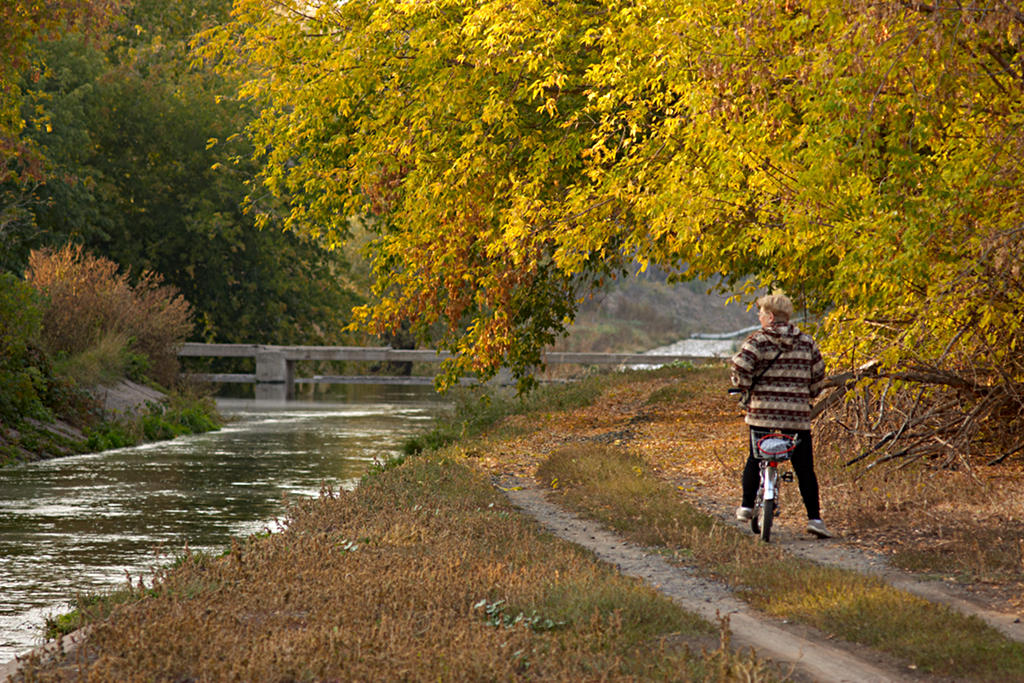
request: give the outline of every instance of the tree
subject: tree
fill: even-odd
[[[117,0],[8,0],[0,9],[0,160],[3,168],[0,181],[8,179],[6,175],[15,172],[13,166],[26,151],[19,143],[18,136],[24,123],[20,116],[20,93],[16,83],[20,68],[25,66],[26,54],[34,40],[55,38],[58,28],[70,24],[86,31],[96,31],[120,4]]]
[[[236,0],[232,25],[209,35],[207,53],[254,73],[241,92],[266,107],[250,129],[262,166],[262,186],[290,205],[287,225],[340,243],[351,215],[373,215],[379,234],[373,247],[378,299],[358,312],[363,323],[377,332],[410,321],[420,330],[440,320],[448,331],[442,343],[459,354],[448,371],[491,373],[504,362],[524,377],[539,360],[539,351],[574,313],[577,296],[634,256],[688,277],[722,275],[735,285],[754,275],[739,297],[759,286],[783,287],[822,322],[835,368],[878,359],[878,377],[898,382],[925,380],[921,393],[949,419],[928,429],[941,437],[922,446],[961,456],[979,443],[1011,452],[1024,449],[1021,346],[1024,285],[1014,247],[1024,232],[1021,187],[1024,16],[1010,3],[992,0],[948,7],[915,2],[734,2],[575,0],[563,2],[438,0],[433,2]],[[912,425],[913,403],[888,419]],[[986,416],[1007,429],[987,429]]]
[[[278,230],[258,230],[242,205],[245,194],[244,179],[254,172],[248,140],[237,134],[256,113],[232,97],[233,83],[192,63],[188,42],[194,32],[224,19],[230,3],[223,0],[193,0],[173,3],[139,0],[115,23],[101,45],[72,30],[32,52],[39,79],[26,86],[25,108],[43,114],[24,133],[48,160],[43,183],[33,191],[28,207],[39,232],[35,239],[22,239],[8,258],[20,260],[21,269],[30,249],[42,246],[59,247],[71,240],[134,272],[156,271],[179,290],[197,311],[198,337],[211,341],[295,343],[337,341],[356,296],[345,278],[345,261],[304,237]],[[263,203],[271,220],[274,204]]]
[[[107,20],[121,4],[122,0],[7,0],[0,9],[0,254],[18,250],[22,241],[35,233],[28,208],[30,191],[42,180],[42,160],[30,141],[21,135],[26,122],[25,113],[31,118],[35,112],[24,112],[21,105],[22,90],[18,83],[28,62],[27,55],[34,43],[55,38],[61,27],[71,26],[93,37],[101,30]],[[0,257],[0,267],[8,267],[7,259]]]

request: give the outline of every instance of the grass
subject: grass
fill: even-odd
[[[105,334],[92,344],[80,351],[70,354],[63,353],[57,354],[53,368],[56,375],[65,378],[80,386],[93,386],[101,384],[112,384],[127,376],[138,376],[139,363],[144,362],[143,357],[130,351],[130,336],[124,331],[113,331]]]
[[[827,634],[879,649],[916,666],[920,670],[946,676],[961,676],[979,680],[1001,680],[1024,677],[1024,646],[1010,641],[981,621],[893,588],[877,579],[841,569],[827,568],[794,558],[704,514],[682,500],[675,489],[655,476],[642,459],[616,448],[588,446],[584,448],[567,448],[554,453],[538,468],[537,480],[548,487],[555,481],[569,507],[600,520],[638,543],[672,548],[707,572],[722,578],[753,606],[775,616],[808,624]]]
[[[408,438],[401,448],[408,456],[427,450],[434,450],[459,440],[469,440],[482,434],[508,416],[559,411],[588,406],[611,386],[633,379],[633,373],[605,373],[591,375],[570,383],[558,385],[541,385],[529,394],[517,395],[509,388],[488,389],[457,387],[450,390],[454,405],[453,413],[440,419],[430,431]],[[645,372],[652,377],[683,372],[689,365]],[[506,426],[502,434],[507,435],[511,433]]]
[[[693,390],[688,387],[674,384],[663,387],[652,392],[647,399],[647,403],[651,405],[677,403],[684,402],[690,399],[694,396]]]
[[[686,612],[650,588],[611,569],[580,548],[557,539],[517,513],[484,475],[439,454],[412,458],[367,477],[354,492],[330,492],[292,507],[284,532],[237,542],[225,556],[186,555],[178,565],[161,573],[149,587],[135,587],[137,597],[104,614],[87,612],[78,623],[92,623],[89,640],[65,662],[80,680],[599,680],[778,680],[784,677],[766,662],[731,649],[715,627]],[[31,680],[59,678],[58,663],[30,661],[24,677]]]
[[[87,429],[85,446],[91,452],[136,445],[145,441],[168,440],[182,435],[200,433],[219,429],[219,418],[213,400],[209,397],[171,391],[166,404],[150,402],[142,413],[137,415],[131,414],[105,420]]]
[[[891,544],[891,560],[896,565],[915,572],[957,577],[966,582],[1010,583],[1022,581],[1024,570],[1024,502],[1021,498],[1019,466],[977,467],[972,471],[941,469],[919,462],[897,470],[894,466],[871,469],[842,467],[846,454],[835,453],[835,446],[824,451],[818,476],[830,484],[832,495],[843,514],[845,524],[884,536],[897,529],[906,530],[899,542]]]

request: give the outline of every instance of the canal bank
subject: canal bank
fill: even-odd
[[[447,404],[426,387],[358,387],[327,401],[265,403],[243,400],[222,400],[217,407],[228,421],[220,431],[108,451],[19,464],[0,469],[0,661],[6,661],[38,644],[47,617],[69,610],[78,595],[107,592],[124,585],[127,577],[145,580],[188,548],[217,555],[235,539],[274,528],[289,501],[317,495],[323,485],[350,489],[373,464],[398,454],[403,435],[419,430]]]
[[[53,399],[49,418],[21,416],[13,425],[0,422],[0,467],[115,448],[216,429],[219,423],[213,400],[201,394],[177,391],[165,393],[150,386],[123,378],[116,381],[83,389],[68,385],[51,393],[62,397]]]
[[[472,465],[453,443],[449,449],[394,462],[378,470],[351,492],[333,492],[294,508],[283,533],[237,541],[224,557],[194,554],[153,583],[137,588],[135,599],[96,623],[85,642],[64,661],[26,661],[28,678],[58,681],[65,670],[81,680],[495,680],[668,679],[719,680],[730,671],[748,671],[763,681],[779,677],[770,664],[721,644],[719,628],[683,611],[653,589],[625,576],[582,550],[547,533],[514,508],[486,474]],[[584,391],[602,387],[591,381]]]

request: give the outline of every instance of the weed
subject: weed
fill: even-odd
[[[693,391],[689,387],[676,384],[672,384],[656,390],[650,394],[646,402],[649,405],[665,403],[671,404],[676,403],[682,403],[693,397]]]
[[[474,610],[482,610],[488,623],[495,627],[513,628],[521,625],[535,632],[550,631],[566,626],[568,622],[562,621],[556,621],[550,618],[543,617],[534,610],[529,616],[522,611],[517,611],[513,613],[508,610],[504,600],[489,602],[486,598],[473,605]]]
[[[111,331],[99,337],[95,343],[77,352],[71,353],[62,351],[55,354],[53,370],[56,375],[69,380],[78,386],[93,386],[113,383],[126,376],[129,363],[129,352],[130,336],[124,331]]]
[[[164,411],[165,418],[185,428],[188,433],[201,433],[218,430],[222,420],[217,411],[214,400],[208,395],[191,393],[184,391],[171,391],[167,397],[167,407]]]
[[[382,461],[376,461],[372,463],[365,474],[361,477],[361,483],[365,483],[369,479],[377,476],[385,472],[400,466],[405,462],[407,456],[395,456]]]
[[[116,607],[140,599],[139,590],[130,584],[126,586],[98,593],[76,596],[72,602],[73,608],[67,612],[48,616],[44,619],[44,637],[49,638],[55,638],[62,635],[66,635],[88,624],[107,618]]]
[[[112,421],[105,421],[86,431],[86,447],[91,451],[96,452],[135,445],[140,441],[139,437],[133,433],[128,424],[117,420]]]
[[[0,467],[18,462],[20,461],[20,452],[15,446],[4,444],[0,446]]]
[[[66,422],[80,429],[86,428],[97,423],[102,420],[103,410],[98,400],[87,391],[68,378],[52,375],[49,380],[44,398],[46,405],[50,407],[53,413]]]
[[[102,421],[86,430],[86,445],[89,450],[98,451],[135,445],[144,441],[165,440],[192,433],[201,433],[218,429],[220,419],[210,398],[173,393],[168,396],[167,403],[149,402],[143,414],[122,416],[116,419]]]

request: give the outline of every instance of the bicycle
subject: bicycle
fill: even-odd
[[[754,458],[759,461],[760,473],[760,482],[754,505],[753,515],[751,519],[751,530],[765,542],[770,541],[773,518],[779,516],[780,512],[779,500],[782,481],[793,482],[793,475],[792,471],[778,472],[778,465],[789,460],[799,441],[795,435],[769,431],[752,429],[751,436]]]

